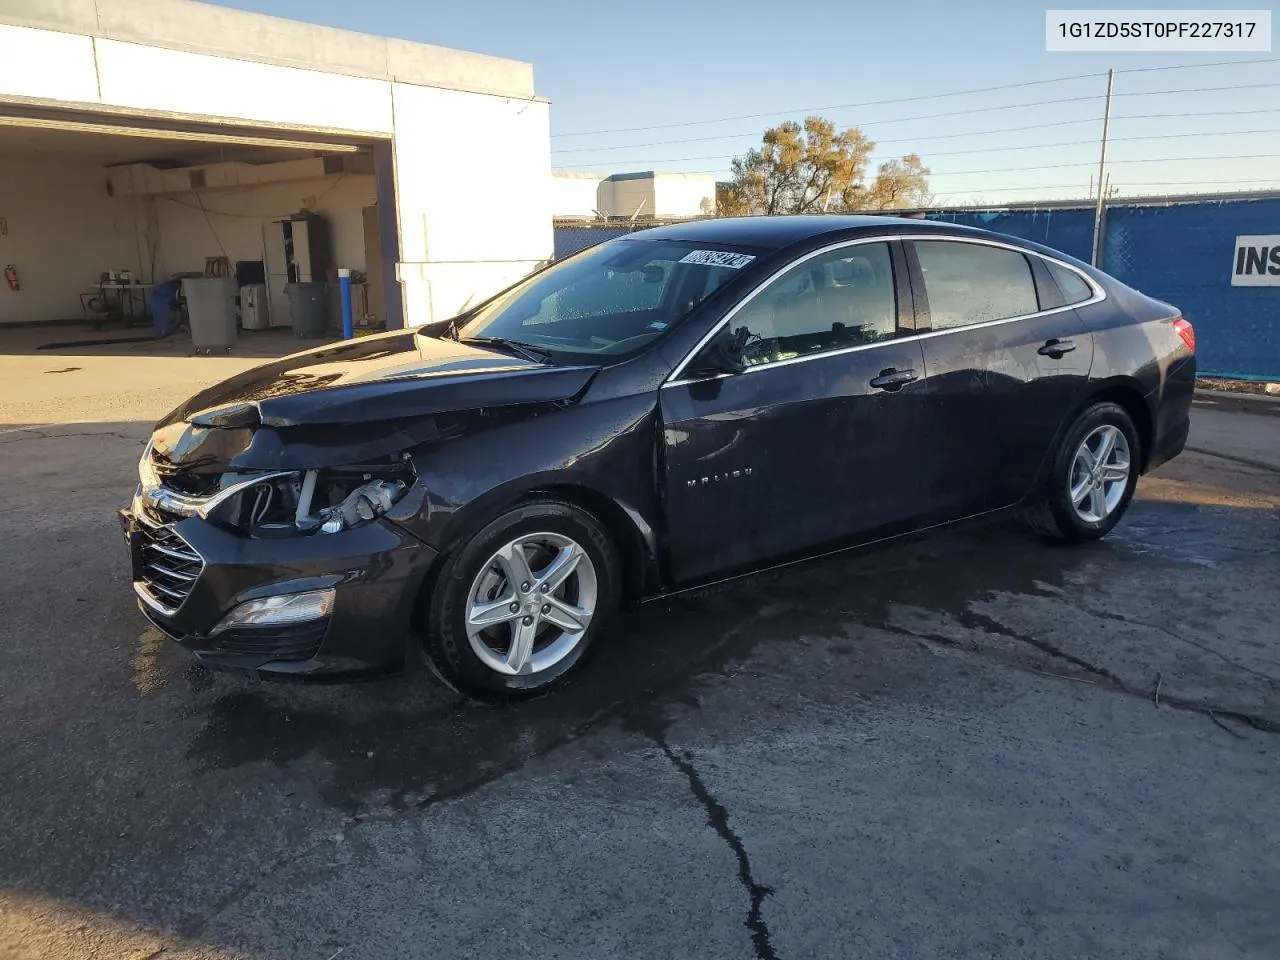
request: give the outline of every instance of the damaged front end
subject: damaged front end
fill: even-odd
[[[267,539],[301,535],[340,533],[382,516],[405,495],[416,479],[410,453],[404,453],[333,467],[258,471],[229,468],[219,472],[207,463],[202,472],[183,470],[157,452],[152,441],[139,463],[138,507],[159,519],[194,516],[249,539]]]
[[[194,415],[190,420],[165,423],[155,431],[140,461],[136,507],[157,517],[196,517],[251,539],[336,533],[376,519],[403,497],[416,481],[410,449],[441,438],[433,417],[416,417],[413,421],[313,426],[263,424],[257,405],[243,403]]]
[[[560,408],[584,391],[595,370],[519,362],[450,342],[385,336],[294,356],[240,375],[195,395],[159,422],[141,459],[136,494],[120,515],[132,556],[133,586],[141,610],[152,623],[210,664],[270,673],[337,676],[393,671],[405,661],[413,610],[423,581],[438,555],[420,536],[434,501],[426,490],[433,479],[419,475],[450,440]]]
[[[334,426],[315,436],[309,427],[267,427],[247,410],[221,411],[158,427],[139,461],[139,482],[131,506],[121,514],[133,558],[134,592],[147,619],[211,665],[287,674],[365,673],[400,665],[408,614],[405,598],[434,555],[406,529],[381,520],[399,505],[419,485],[410,448],[438,435],[433,423]]]

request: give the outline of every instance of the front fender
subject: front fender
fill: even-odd
[[[655,440],[656,396],[647,393],[589,402],[503,423],[489,424],[478,413],[462,436],[418,450],[413,456],[422,489],[421,503],[413,517],[396,518],[432,547],[442,551],[487,523],[510,505],[538,491],[583,490],[587,504],[605,501],[630,523],[648,551],[657,556],[658,507]]]

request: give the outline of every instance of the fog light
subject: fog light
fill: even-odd
[[[230,629],[288,625],[311,621],[327,616],[332,610],[335,593],[333,588],[294,594],[266,597],[242,603],[236,607],[213,629],[212,634],[217,634]]]

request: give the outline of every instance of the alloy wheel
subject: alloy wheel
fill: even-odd
[[[598,582],[595,566],[582,546],[571,538],[555,532],[525,534],[504,545],[485,563],[471,584],[466,607],[466,630],[472,650],[491,670],[507,675],[532,675],[549,669],[573,652],[582,640],[595,613],[598,599]]]
[[[1112,514],[1124,498],[1131,472],[1131,457],[1129,444],[1125,435],[1116,425],[1104,424],[1087,434],[1076,451],[1071,466],[1069,496],[1073,507],[1080,519],[1093,524],[1100,523]]]

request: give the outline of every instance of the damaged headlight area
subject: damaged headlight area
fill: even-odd
[[[213,523],[253,538],[273,538],[315,534],[333,534],[369,523],[386,513],[409,489],[416,480],[412,465],[407,456],[378,462],[317,469],[259,474],[225,473],[220,480],[220,490],[203,505],[198,514]]]

